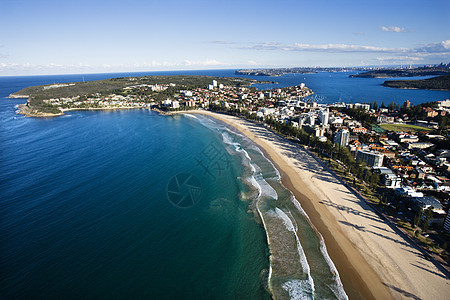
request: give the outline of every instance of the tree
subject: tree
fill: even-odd
[[[377,101],[374,101],[372,105],[372,107],[375,111],[376,109],[377,111],[378,107]]]
[[[424,216],[425,216],[423,224],[423,228],[424,232],[428,232],[429,220],[432,218],[433,214],[432,208],[428,207],[424,212]]]
[[[413,225],[414,227],[418,226],[419,223],[421,219],[422,215],[422,211],[420,208],[419,212],[417,212],[413,220]]]

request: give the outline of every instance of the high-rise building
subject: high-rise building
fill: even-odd
[[[328,125],[329,115],[329,111],[327,107],[326,109],[324,109],[320,110],[318,115],[321,123],[321,125],[325,126]]]
[[[340,146],[340,147],[344,147],[348,145],[350,134],[348,130],[346,129],[340,129],[335,135],[334,140],[334,144]]]
[[[383,164],[383,159],[384,155],[381,153],[373,151],[370,151],[358,150],[356,157],[357,161],[358,160],[364,161],[367,166],[377,167],[381,167]]]

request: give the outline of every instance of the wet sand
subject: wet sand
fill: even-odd
[[[450,282],[442,272],[422,255],[410,242],[406,240],[377,215],[366,203],[351,192],[324,166],[305,150],[261,126],[233,116],[203,111],[195,111],[218,119],[234,127],[260,146],[267,156],[276,165],[282,176],[282,183],[293,193],[308,215],[313,225],[323,237],[329,254],[339,272],[345,290],[350,299],[447,299],[450,292]]]

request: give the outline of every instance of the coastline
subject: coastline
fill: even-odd
[[[47,113],[41,112],[37,110],[34,110],[26,105],[27,104],[20,104],[17,113],[20,114],[24,115],[27,117],[35,117],[39,118],[54,117],[65,115],[66,110],[67,111],[84,111],[107,110],[113,110],[136,109],[140,109],[144,108],[145,110],[145,107],[130,107],[126,106],[114,107],[89,108],[74,108],[60,109],[61,113]]]
[[[280,171],[282,184],[293,193],[309,217],[311,223],[322,236],[329,254],[338,271],[345,290],[350,299],[395,299],[408,297],[426,299],[445,299],[450,287],[445,276],[412,245],[378,217],[368,205],[353,194],[309,153],[298,146],[275,134],[261,126],[237,117],[204,111],[181,112],[184,113],[201,113],[229,124],[255,142]]]

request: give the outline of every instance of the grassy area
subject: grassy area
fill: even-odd
[[[393,131],[404,131],[411,132],[426,131],[430,131],[430,129],[424,127],[412,125],[404,124],[381,124],[380,127],[386,130]]]
[[[378,133],[381,134],[383,134],[385,131],[386,130],[382,128],[376,124],[372,124],[372,130],[373,130]]]

